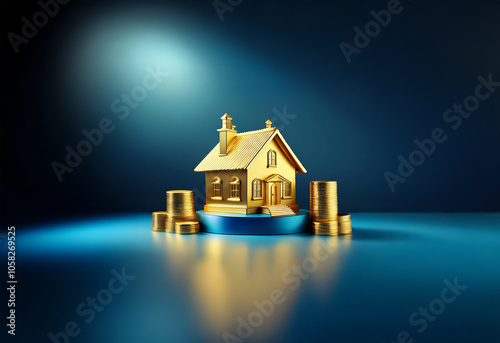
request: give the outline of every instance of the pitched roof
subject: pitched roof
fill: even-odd
[[[223,156],[219,156],[219,142],[198,165],[194,171],[197,172],[202,172],[218,170],[228,170],[247,169],[253,161],[257,155],[267,143],[276,137],[279,144],[290,161],[295,166],[298,173],[306,173],[306,169],[302,165],[291,149],[285,141],[283,137],[277,128],[268,128],[259,130],[239,133],[235,137],[231,142],[227,154]]]
[[[278,174],[273,174],[271,175],[262,181],[271,182],[291,182],[282,176]]]

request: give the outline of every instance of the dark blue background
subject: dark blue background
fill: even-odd
[[[339,181],[339,208],[343,211],[498,211],[500,207],[500,116],[500,90],[492,94],[455,132],[442,118],[444,111],[474,92],[479,74],[500,81],[498,15],[500,3],[492,1],[401,2],[403,10],[348,64],[338,45],[343,41],[353,45],[354,26],[362,27],[372,19],[369,11],[385,9],[388,1],[244,1],[220,20],[211,1],[74,1],[60,7],[59,11],[16,55],[6,36],[10,32],[20,33],[23,16],[31,17],[40,7],[34,2],[1,1],[1,33],[2,131],[1,204],[3,217],[20,221],[83,213],[162,210],[166,189],[204,189],[204,176],[192,170],[217,142],[221,115],[228,111],[239,131],[260,129],[268,118],[276,117],[273,108],[296,115],[287,125],[278,119],[274,121],[309,173],[297,176],[299,205],[308,209],[308,182],[314,180],[326,179]],[[414,140],[428,138],[438,126],[445,130],[449,138],[392,193],[383,175],[385,171],[397,172],[399,154],[406,158],[415,148]],[[64,162],[66,144],[74,148],[83,137],[81,131],[94,129],[107,116],[117,126],[60,184],[50,164],[54,161]],[[146,67],[165,62],[171,75],[122,121],[110,108],[112,101],[141,83]]]

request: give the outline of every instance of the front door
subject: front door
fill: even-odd
[[[268,190],[269,190],[268,205],[279,205],[281,202],[281,196],[280,191],[281,187],[279,182],[273,182],[269,184],[269,186]]]
[[[275,205],[276,203],[276,185],[274,182],[271,186],[271,205]]]

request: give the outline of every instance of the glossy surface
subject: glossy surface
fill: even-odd
[[[254,301],[267,304],[272,294],[281,292],[281,304],[274,305],[273,314],[262,316],[262,321],[243,342],[396,342],[400,332],[405,331],[416,342],[494,342],[500,338],[500,214],[352,214],[353,236],[320,237],[303,234],[267,236],[234,236],[203,233],[196,235],[177,235],[151,231],[151,213],[75,222],[31,228],[17,227],[17,342],[51,342],[46,334],[62,331],[68,322],[75,321],[80,331],[70,342],[224,342],[223,333],[237,334],[238,318],[245,321],[259,319]],[[438,306],[448,279],[452,284],[456,277],[458,284],[468,286],[435,317],[420,334],[422,324],[411,326],[408,318],[421,307]],[[109,301],[104,295],[111,284],[115,290],[121,283],[112,283],[112,270],[121,271],[136,277]],[[85,302],[96,295],[107,303],[91,312]],[[86,315],[78,315],[77,308],[82,302],[85,311]],[[301,265],[303,278],[293,275]],[[448,291],[445,295],[449,300],[454,294]]]

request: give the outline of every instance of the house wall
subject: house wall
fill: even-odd
[[[291,182],[291,199],[281,199],[281,204],[288,205],[295,205],[296,184],[295,179],[296,173],[294,165],[292,165],[274,138],[264,146],[249,167],[247,171],[247,201],[248,207],[252,207],[261,206],[266,204],[267,190],[266,183],[263,181],[263,200],[252,200],[252,181],[256,178],[263,180],[273,174],[279,174]],[[277,167],[268,167],[267,153],[270,149],[275,150],[277,154]],[[281,197],[281,188],[278,192]]]
[[[215,210],[222,212],[227,208],[227,212],[238,212],[238,209],[246,209],[247,205],[247,170],[231,170],[227,171],[223,170],[224,171],[210,171],[205,173],[206,183],[205,181],[206,186],[205,190],[206,194],[206,204],[205,209],[206,211]],[[230,193],[230,181],[233,176],[240,178],[240,201],[228,200]],[[216,176],[222,179],[222,200],[216,200],[211,198],[212,194],[212,181]],[[231,211],[231,209],[235,209],[235,211]]]

